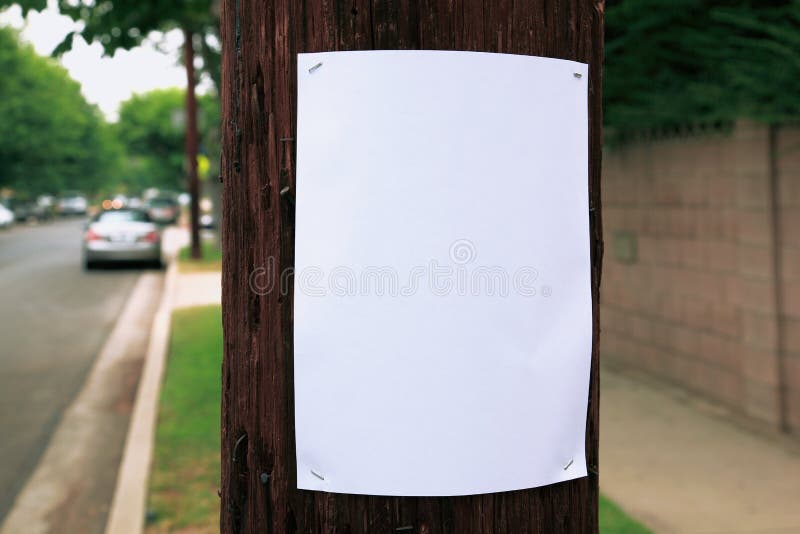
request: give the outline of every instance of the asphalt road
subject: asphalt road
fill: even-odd
[[[0,459],[0,523],[39,460],[62,413],[81,389],[94,360],[104,343],[140,273],[138,267],[88,272],[82,271],[80,259],[81,220],[68,220],[37,226],[18,227],[0,232]],[[139,369],[130,388],[133,395]]]

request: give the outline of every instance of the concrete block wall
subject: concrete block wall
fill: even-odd
[[[776,141],[776,162],[778,178],[778,207],[780,226],[779,236],[781,245],[779,251],[781,286],[781,340],[784,353],[785,399],[785,407],[790,428],[800,429],[800,127],[780,129]]]
[[[800,143],[800,129],[781,128],[776,134],[763,124],[739,123],[731,133],[640,142],[606,150],[603,165],[604,230],[606,250],[601,296],[602,356],[605,360],[642,369],[685,387],[754,418],[781,427],[789,417],[792,427],[800,430],[800,299],[800,237],[793,234],[800,225],[800,155],[789,148]],[[773,196],[775,182],[782,188]]]

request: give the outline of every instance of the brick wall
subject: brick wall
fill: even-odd
[[[604,227],[606,251],[601,297],[602,347],[604,360],[636,367],[679,384],[752,417],[780,427],[784,410],[793,428],[800,430],[800,230],[800,157],[800,129],[783,128],[772,134],[767,126],[741,123],[731,133],[643,142],[608,149],[604,155]]]

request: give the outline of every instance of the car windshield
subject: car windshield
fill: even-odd
[[[150,220],[146,213],[138,210],[115,210],[111,211],[105,211],[96,216],[95,221],[104,223],[111,222],[150,222]]]
[[[157,199],[152,199],[150,202],[150,206],[155,207],[169,207],[175,204],[174,203],[171,199],[163,199],[155,198]]]

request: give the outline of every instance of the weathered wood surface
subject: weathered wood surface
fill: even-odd
[[[223,50],[222,78],[223,142],[223,323],[225,335],[223,373],[221,524],[222,532],[313,533],[521,533],[596,532],[598,487],[598,295],[602,254],[600,206],[601,115],[601,75],[603,24],[603,0],[352,0],[223,0],[221,14]],[[593,268],[594,342],[586,440],[589,477],[532,490],[453,498],[401,498],[328,494],[296,490],[293,395],[292,299],[275,291],[263,296],[250,290],[247,279],[254,269],[266,266],[272,256],[281,269],[293,266],[296,97],[296,53],[356,49],[431,49],[484,51],[546,56],[590,63],[590,167],[587,179],[590,195]]]

